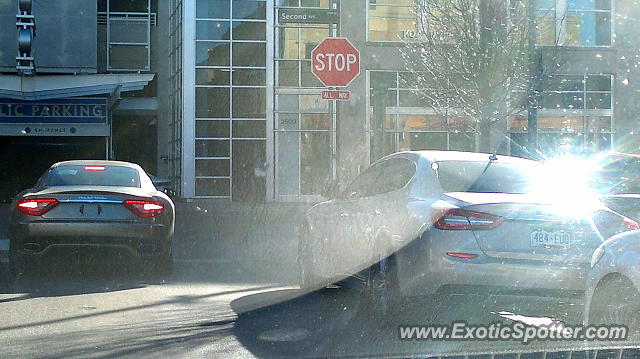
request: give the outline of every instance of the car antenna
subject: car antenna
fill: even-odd
[[[498,160],[498,158],[495,152],[491,154],[489,158],[489,161],[485,167],[482,172],[482,174],[486,173],[486,172],[491,165],[494,161]]]

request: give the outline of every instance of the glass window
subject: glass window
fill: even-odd
[[[299,86],[299,61],[277,61],[278,67],[278,86]]]
[[[612,100],[611,97],[611,93],[587,93],[586,98],[586,109],[611,109]]]
[[[222,178],[196,178],[195,188],[196,196],[230,196],[230,180]]]
[[[399,92],[399,106],[404,107],[431,107],[436,106],[436,103],[431,99],[425,95],[422,91],[412,90],[403,90]]]
[[[301,87],[325,87],[311,71],[311,61],[300,61],[301,71]]]
[[[278,53],[280,58],[289,59],[298,59],[298,28],[283,28],[279,30],[280,38],[280,45]]]
[[[262,118],[266,117],[266,90],[262,88],[232,88],[233,96],[233,118]]]
[[[547,45],[551,46],[556,44],[556,20],[554,11],[538,11],[536,15],[536,26],[537,44],[542,45]]]
[[[230,94],[228,88],[196,88],[196,99],[195,103],[196,109],[196,117],[205,118],[228,118],[230,114]]]
[[[263,0],[262,1],[258,0],[257,1],[251,0],[234,0],[232,5],[233,7],[233,11],[232,15],[234,19],[266,19],[266,2]]]
[[[63,165],[52,168],[48,173],[45,182],[45,186],[76,186],[80,185],[103,186],[136,187],[140,187],[140,179],[138,171],[134,168],[121,166],[95,166],[73,165]],[[94,167],[88,170],[87,167]]]
[[[196,85],[229,85],[230,69],[196,69]],[[235,80],[235,72],[234,74],[234,82]]]
[[[401,136],[399,146],[399,151],[416,150],[436,150],[447,149],[447,133],[429,132],[406,132],[399,135]]]
[[[282,113],[277,115],[278,129],[285,130],[295,130],[299,129],[299,114]]]
[[[299,95],[300,103],[300,112],[317,112],[324,113],[328,112],[329,108],[329,101],[322,99],[320,95]]]
[[[277,111],[288,112],[299,112],[298,95],[277,95]]]
[[[393,2],[393,6],[381,5],[384,3],[392,3],[379,1],[374,2],[370,0],[368,19],[368,39],[371,41],[394,41],[398,42],[416,37],[417,27],[415,8],[409,1],[403,1]],[[405,6],[397,6],[399,5],[407,5]]]
[[[203,138],[201,137],[220,138],[229,137],[229,120],[197,120],[196,123],[196,137]]]
[[[196,44],[196,66],[230,66],[229,56],[230,58],[230,44],[225,42],[206,42],[198,41]]]
[[[409,132],[412,131],[422,131],[445,130],[447,129],[447,125],[446,120],[444,116],[434,115],[398,115],[398,130]]]
[[[302,7],[317,7],[328,8],[331,0],[300,0],[301,6]],[[294,1],[296,0],[291,0]]]
[[[392,88],[397,88],[397,72],[379,71],[370,71],[370,80],[371,88],[381,88],[385,89]]]
[[[330,127],[331,116],[327,113],[321,114],[300,114],[300,121],[301,129],[311,129],[318,130],[316,129],[328,130]]]
[[[611,81],[612,77],[609,75],[590,75],[586,77],[586,91],[611,91]]]
[[[539,116],[537,120],[538,130],[541,131],[556,131],[575,132],[582,131],[584,125],[582,117],[577,117],[563,116],[553,117]]]
[[[230,27],[228,21],[220,21],[198,20],[196,23],[196,40],[230,40]]]
[[[504,164],[497,162],[490,163],[488,158],[486,162],[458,161],[444,161],[438,162],[437,173],[440,184],[445,192],[466,192],[489,193],[527,193],[534,189],[534,182],[533,184],[534,173],[539,170],[539,166],[533,161],[528,165]]]
[[[241,66],[264,67],[266,64],[266,45],[263,43],[233,43],[233,66]]]
[[[311,51],[325,38],[329,36],[329,33],[327,29],[311,28],[299,28],[300,36],[299,40],[300,44],[300,49],[299,58],[306,59],[311,59]]]
[[[543,82],[543,92],[540,99],[540,106],[545,109],[612,109],[611,89],[612,75],[552,75],[545,78]]]
[[[465,132],[451,132],[449,135],[449,149],[457,151],[475,151],[475,137],[473,133]]]
[[[229,151],[229,140],[195,140],[196,153],[196,157],[228,157],[230,152]]]
[[[612,130],[611,121],[611,117],[605,116],[598,117],[586,117],[586,132],[609,132]]]
[[[255,120],[257,121],[249,120],[239,120],[233,121],[233,138],[266,138],[266,120]]]
[[[238,40],[266,40],[266,24],[263,22],[243,22],[233,21],[233,39]]]
[[[266,74],[265,70],[258,70],[250,69],[252,70],[238,69],[233,69],[233,85],[265,86],[266,82]]]
[[[228,19],[230,15],[230,4],[229,0],[196,0],[196,18],[211,18]]]
[[[230,161],[226,159],[196,159],[196,176],[230,176]]]
[[[537,2],[538,11],[536,15],[538,38],[538,44],[543,45],[592,46],[611,46],[611,14],[611,0],[573,0],[569,1],[559,0],[546,0]]]
[[[416,167],[414,163],[405,159],[390,159],[375,164],[366,170],[351,183],[345,191],[345,195],[351,198],[365,197],[392,192],[404,188],[414,175]]]

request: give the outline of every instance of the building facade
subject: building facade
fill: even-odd
[[[419,41],[415,3],[411,0],[268,0],[262,1],[196,0],[174,2],[173,6],[180,8],[182,25],[182,82],[173,85],[182,90],[183,107],[174,116],[181,119],[182,133],[176,133],[182,144],[179,164],[175,163],[173,175],[180,178],[182,195],[188,198],[262,198],[279,201],[317,200],[326,186],[334,183],[345,184],[380,154],[415,149],[477,150],[478,134],[462,124],[467,120],[454,109],[437,109],[421,93],[401,54],[407,41]],[[555,61],[562,66],[545,75],[539,103],[538,126],[540,148],[548,155],[566,152],[588,152],[615,149],[637,153],[636,114],[638,39],[633,34],[639,10],[628,0],[547,0],[536,3],[537,47],[541,52],[553,52]],[[348,38],[361,52],[361,74],[344,89],[351,91],[350,101],[321,100],[320,93],[324,87],[311,72],[311,51],[323,38],[337,36]],[[492,129],[493,149],[501,153],[522,155],[527,133],[526,112],[516,112]],[[292,22],[279,16],[281,11],[336,9],[339,15],[335,23]],[[376,150],[373,138],[378,127],[383,128],[383,149]],[[383,96],[383,115],[376,117],[376,103]]]
[[[0,164],[0,200],[7,200],[20,191],[33,185],[38,177],[54,162],[69,159],[118,158],[140,163],[150,172],[158,173],[158,129],[157,73],[163,71],[159,56],[157,16],[157,2],[149,0],[117,0],[44,2],[24,1],[4,1],[0,3],[0,113]]]
[[[402,53],[407,42],[420,41],[415,0],[100,0],[88,8],[84,0],[74,5],[78,11],[52,11],[35,2],[32,10],[38,31],[33,39],[34,74],[25,74],[16,69],[19,46],[15,35],[18,0],[0,9],[1,25],[11,30],[0,33],[1,54],[0,119],[0,143],[7,158],[20,158],[13,149],[21,147],[44,154],[43,163],[79,154],[140,162],[153,173],[172,179],[180,196],[186,199],[212,199],[242,201],[317,201],[328,187],[344,185],[379,156],[397,151],[423,149],[478,150],[478,134],[464,124],[473,119],[461,115],[454,105],[437,108],[422,94],[426,89],[414,80],[415,69],[408,69]],[[536,2],[537,47],[541,53],[552,53],[554,63],[547,63],[539,101],[538,128],[540,147],[549,155],[565,152],[585,152],[612,149],[638,153],[637,122],[638,65],[640,40],[636,33],[640,11],[631,0],[545,0]],[[352,92],[349,101],[322,100],[323,84],[311,73],[311,50],[327,37],[346,37],[360,52],[360,74],[344,89]],[[4,115],[20,101],[48,108],[65,99],[72,106],[78,98],[93,99],[106,110],[100,119],[75,118],[64,113],[51,121],[67,134],[50,132],[35,139],[35,132],[23,133],[25,128],[48,128],[41,116]],[[516,111],[492,128],[492,151],[522,156],[528,130],[525,112]],[[320,13],[327,21],[310,21],[281,15],[306,13]],[[57,53],[45,50],[42,43],[61,42]],[[67,24],[58,32],[45,30],[55,23]]]

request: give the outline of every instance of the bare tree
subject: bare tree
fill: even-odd
[[[466,124],[467,129],[480,134],[479,150],[484,151],[493,151],[490,133],[493,125],[513,112],[513,107],[510,103],[523,102],[529,87],[531,61],[528,43],[529,30],[528,23],[528,7],[524,0],[416,0],[417,34],[415,41],[406,42],[402,51],[407,67],[412,74],[414,84],[436,111],[445,111],[473,119]]]

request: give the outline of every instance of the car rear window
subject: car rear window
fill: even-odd
[[[445,192],[464,192],[487,193],[528,193],[532,191],[534,183],[533,180],[536,167],[533,163],[529,165],[493,162],[461,161],[443,161],[437,163],[436,169],[439,181]]]
[[[140,180],[138,171],[133,168],[122,166],[104,165],[62,165],[51,169],[48,174],[45,181],[45,186],[73,186],[80,185],[103,186],[140,187]]]

